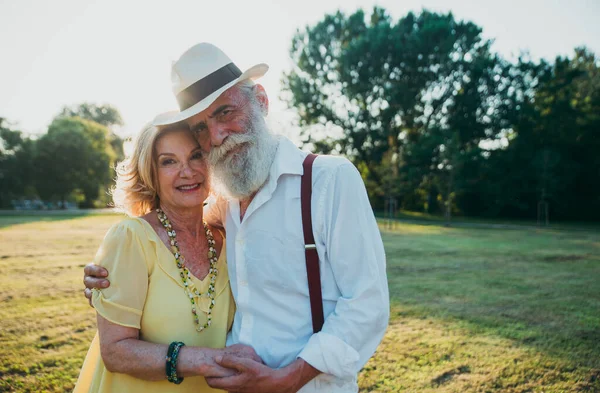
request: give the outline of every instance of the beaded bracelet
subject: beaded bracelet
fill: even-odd
[[[166,358],[166,373],[168,381],[175,384],[179,384],[185,379],[182,377],[178,377],[176,369],[178,355],[180,350],[185,344],[182,342],[173,342],[169,345],[168,352]]]

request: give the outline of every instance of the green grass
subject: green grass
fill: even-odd
[[[384,341],[358,377],[362,392],[600,392],[600,234],[580,231],[461,228],[446,228],[441,226],[397,224],[394,230],[382,229],[387,254],[392,316]],[[58,392],[71,391],[95,328],[94,314],[82,297],[82,268],[93,256],[106,230],[119,216],[96,215],[81,217],[0,217],[0,392]]]
[[[451,219],[451,225],[470,227],[468,226],[478,227],[482,226],[493,227],[520,227],[528,229],[524,227],[539,227],[536,218],[526,219],[494,218],[472,217],[457,215],[453,215]],[[445,224],[446,219],[443,215],[403,210],[399,210],[394,214],[393,219],[407,222],[421,224]],[[600,224],[596,222],[566,221],[557,221],[552,219],[546,229],[554,229],[584,231],[600,231]],[[382,211],[377,211],[376,216],[381,220],[387,222],[387,215]]]

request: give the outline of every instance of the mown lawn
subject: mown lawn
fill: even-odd
[[[363,392],[600,392],[600,233],[578,231],[460,228],[398,224],[394,229],[382,229],[387,252],[392,318],[382,345],[360,374],[359,383]],[[93,256],[105,232],[120,216],[95,215],[84,217],[0,217],[0,392],[60,392],[71,391],[95,328],[94,314],[82,297],[82,268]]]

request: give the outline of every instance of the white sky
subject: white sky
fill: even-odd
[[[177,108],[170,89],[170,64],[191,45],[205,40],[222,48],[242,70],[262,61],[268,63],[271,69],[261,81],[270,96],[272,118],[289,119],[281,113],[285,107],[278,99],[282,72],[290,68],[289,51],[292,37],[296,30],[321,20],[325,14],[341,9],[348,14],[360,7],[369,13],[375,3],[387,9],[395,20],[412,10],[419,12],[422,8],[442,12],[452,11],[457,19],[470,20],[482,27],[485,38],[495,38],[494,49],[508,57],[527,49],[534,58],[554,59],[558,55],[571,55],[576,46],[585,45],[600,56],[600,0],[462,0],[392,0],[388,1],[352,0],[305,0],[301,1],[269,0],[215,1],[197,0],[193,1],[63,0],[0,0],[0,114],[22,130],[34,134],[44,133],[52,119],[64,105],[73,105],[83,102],[110,103],[120,111],[126,124],[120,133],[125,136],[134,133],[158,113]]]

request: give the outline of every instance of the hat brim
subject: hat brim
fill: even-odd
[[[166,115],[161,116],[153,121],[153,125],[158,126],[172,125],[184,121],[208,108],[222,93],[241,81],[248,79],[254,80],[263,76],[267,72],[269,68],[267,64],[261,63],[250,68],[243,73],[239,77],[220,88],[205,98],[189,108],[181,112],[173,111]]]

